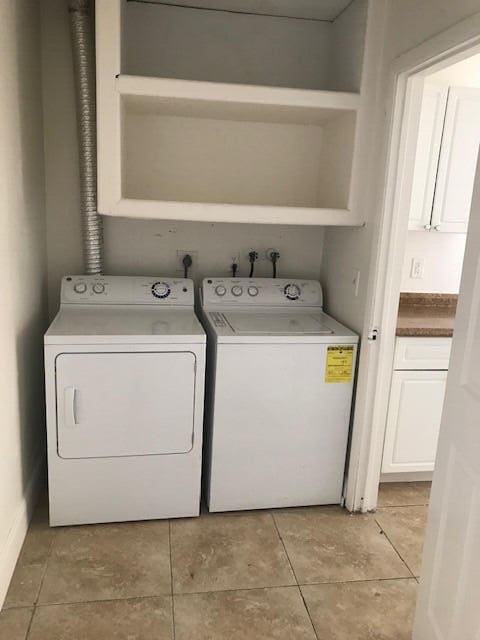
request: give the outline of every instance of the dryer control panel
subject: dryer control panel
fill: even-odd
[[[168,278],[161,276],[141,277],[94,275],[73,275],[62,278],[61,299],[61,304],[108,304],[127,305],[182,306],[194,306],[194,284],[192,280],[179,278]]]
[[[233,278],[204,278],[202,285],[202,298],[204,307],[221,306],[274,306],[290,307],[295,306],[322,307],[323,303],[322,289],[320,283],[314,280],[259,278]]]

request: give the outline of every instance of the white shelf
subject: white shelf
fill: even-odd
[[[217,43],[220,63],[224,54],[230,61],[228,65],[211,65],[203,45],[191,43],[183,58],[173,55],[179,50],[159,37],[165,27],[170,40],[173,34],[188,32],[188,12],[182,14],[181,25],[171,15],[167,26],[159,13],[144,9],[131,13],[124,0],[96,4],[98,155],[98,209],[104,215],[141,218],[254,223],[358,226],[363,223],[356,213],[351,179],[359,162],[357,147],[357,118],[360,101],[359,94],[307,88],[285,88],[282,83],[290,77],[302,86],[311,81],[323,88],[326,68],[317,76],[318,58],[310,60],[314,74],[303,77],[301,60],[308,60],[301,45],[306,34],[295,31],[295,25],[278,35],[283,43],[291,42],[299,57],[276,60],[265,54],[273,86],[217,82],[218,76],[233,78],[235,69],[257,80],[262,74],[250,74],[249,59],[238,65],[237,47],[246,55],[251,43],[241,29],[239,21],[228,25],[227,31],[236,43],[235,47],[222,40]],[[348,67],[355,52],[346,47],[328,63]],[[155,77],[147,69],[165,68],[165,77]],[[128,75],[121,72],[133,67],[144,75]],[[195,79],[177,79],[183,75],[192,73]],[[347,27],[345,35],[350,43],[351,35]],[[319,33],[309,34],[315,42]],[[126,20],[129,24],[126,42]],[[286,64],[288,73],[281,73]],[[196,65],[198,55],[202,64]]]
[[[152,111],[156,109],[160,112],[180,116],[191,116],[218,119],[317,125],[337,117],[344,112],[354,112],[358,110],[360,97],[355,93],[325,91],[246,85],[136,76],[120,75],[116,80],[117,91],[121,96],[129,97],[129,103],[138,110]]]
[[[183,202],[131,199],[122,199],[114,207],[110,215],[128,218],[145,219],[158,219],[215,222],[235,222],[261,224],[343,226],[362,226],[364,221],[355,219],[349,210],[301,207],[241,205],[218,203]]]

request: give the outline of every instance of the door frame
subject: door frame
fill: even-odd
[[[421,88],[425,76],[480,52],[480,12],[431,38],[395,59],[386,72],[383,83],[387,93],[386,109],[385,146],[376,170],[381,170],[381,161],[386,160],[379,222],[374,232],[363,336],[371,337],[373,329],[377,328],[379,339],[366,345],[359,371],[359,380],[345,493],[345,505],[349,510],[365,512],[376,509],[381,471],[382,456],[394,355],[396,325],[401,284],[401,274],[408,232],[408,208],[413,172],[413,156],[420,112]]]

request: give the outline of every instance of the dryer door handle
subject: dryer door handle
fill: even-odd
[[[76,413],[76,387],[65,387],[64,392],[64,401],[65,423],[66,426],[71,428],[77,426]]]

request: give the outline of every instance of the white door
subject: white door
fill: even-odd
[[[473,186],[480,136],[480,89],[476,88],[456,87],[451,87],[449,93],[438,168],[438,173],[432,215],[432,229],[437,231],[450,232],[466,232],[470,211]]]
[[[480,636],[480,164],[477,170],[465,259],[442,420],[430,508],[413,640],[478,640]]]
[[[195,355],[190,352],[145,353],[72,353],[59,355],[56,360],[57,415],[58,455],[63,458],[84,458],[181,453],[191,450],[193,444]]]
[[[382,467],[382,473],[411,472],[420,472],[433,471],[445,392],[445,383],[448,371],[417,371],[395,371],[393,374],[386,429]]]
[[[416,145],[409,217],[409,230],[424,230],[430,228],[436,179],[448,93],[448,87],[441,85],[426,82],[423,88],[417,141]]]

